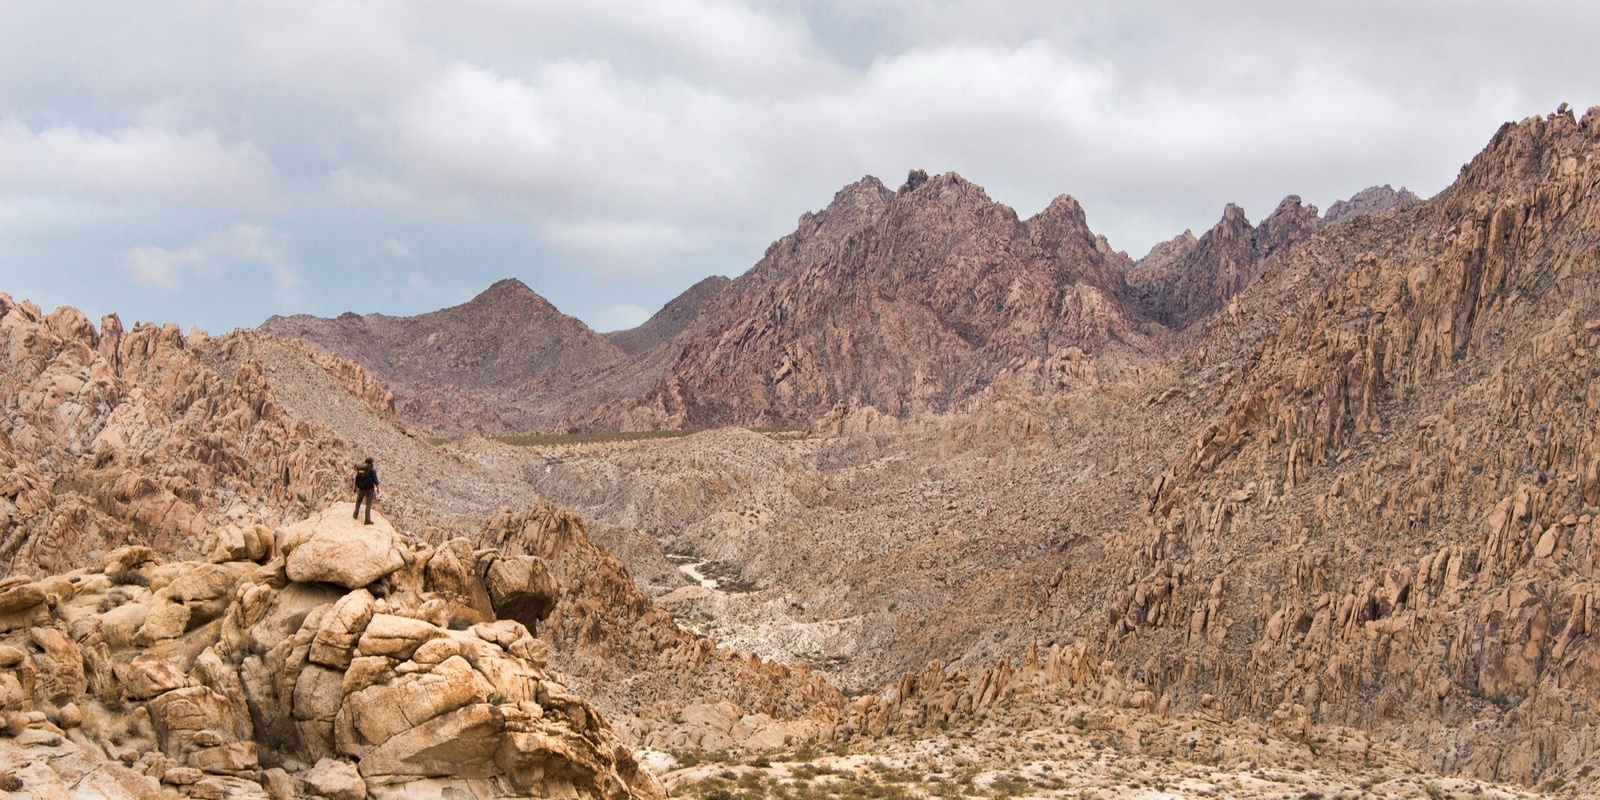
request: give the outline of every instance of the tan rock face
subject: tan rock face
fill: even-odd
[[[340,504],[287,529],[284,538],[285,567],[290,580],[303,583],[327,582],[349,589],[364,587],[398,570],[407,564],[393,528],[381,514],[375,515],[373,525],[368,525],[345,512],[347,508],[353,511],[353,506]]]
[[[144,576],[150,587],[115,583],[85,569],[62,577],[70,596],[47,593],[44,624],[0,635],[0,772],[23,775],[28,788],[72,783],[91,771],[99,776],[74,788],[113,797],[158,797],[157,780],[196,796],[265,797],[312,792],[325,797],[366,797],[376,788],[403,795],[415,780],[475,781],[475,798],[581,796],[659,800],[665,795],[658,780],[638,766],[597,712],[520,654],[545,656],[525,627],[513,620],[483,622],[466,631],[442,628],[424,619],[440,588],[421,578],[413,591],[395,589],[388,564],[421,564],[432,548],[387,526],[348,526],[346,505],[282,532],[288,562],[172,562],[119,558],[113,568]],[[381,600],[365,588],[348,589],[322,572],[292,566],[295,554],[376,529],[382,548],[330,547],[330,552],[354,552],[381,566],[359,585],[381,587]],[[148,653],[138,637],[100,638],[107,615],[143,619],[143,633],[170,608],[194,609],[216,602],[216,620],[157,638],[161,655]],[[503,560],[525,579],[537,558],[517,555]],[[313,582],[285,582],[285,573],[313,578]]]

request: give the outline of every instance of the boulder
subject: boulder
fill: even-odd
[[[0,584],[0,614],[14,614],[44,604],[47,598],[43,589],[39,584],[23,579],[12,579]]]
[[[342,509],[349,506],[335,506],[287,529],[284,536],[287,575],[293,581],[302,583],[325,582],[351,589],[367,586],[405,566],[406,560],[399,537],[387,520],[374,513],[374,524],[367,525],[346,516]]]
[[[308,787],[318,795],[329,800],[364,800],[367,796],[367,787],[357,768],[347,761],[325,758],[318,761],[314,767],[304,772],[300,777]]]
[[[146,564],[157,560],[153,548],[141,545],[131,545],[117,548],[106,554],[101,561],[102,571],[116,581]]]
[[[370,686],[348,696],[339,712],[335,730],[339,752],[364,758],[370,748],[381,746],[391,738],[438,716],[475,703],[484,703],[491,690],[463,657],[451,657],[428,672],[403,675],[388,683]]]
[[[502,743],[505,730],[505,716],[500,707],[485,703],[475,703],[438,716],[395,734],[360,758],[360,773],[367,778],[400,775],[428,777],[489,778],[499,771],[494,757]]]
[[[427,563],[425,571],[426,586],[429,591],[453,596],[487,617],[493,617],[494,608],[486,589],[477,574],[475,553],[471,542],[464,538],[455,538],[437,547]]]
[[[556,582],[544,561],[535,556],[494,557],[485,571],[484,582],[497,617],[519,621],[531,631],[537,631],[537,624],[547,618],[555,608],[559,594]]]
[[[225,774],[236,774],[256,769],[259,765],[257,747],[254,742],[230,742],[224,744],[196,749],[188,755],[188,765],[208,773]]]
[[[54,628],[36,627],[29,630],[30,638],[42,650],[33,657],[40,674],[36,691],[52,701],[60,702],[78,696],[87,690],[87,684],[82,653],[78,645],[63,632]]]
[[[192,685],[186,674],[164,658],[147,654],[139,654],[126,664],[113,665],[114,676],[123,686],[125,696],[133,700],[145,700],[156,697],[170,691]]]
[[[340,669],[349,667],[352,657],[352,650],[374,615],[375,598],[364,589],[359,589],[344,596],[323,617],[312,642],[309,658],[312,662]]]
[[[357,642],[357,649],[362,656],[382,655],[405,661],[421,644],[444,634],[441,629],[425,621],[389,614],[373,614]]]
[[[238,739],[235,727],[241,723],[234,718],[226,698],[205,686],[190,686],[169,691],[150,700],[147,705],[155,732],[163,753],[184,763],[188,756],[202,749],[230,743]]]

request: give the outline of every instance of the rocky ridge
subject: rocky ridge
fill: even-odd
[[[1336,205],[1338,214],[1326,221],[1292,195],[1257,227],[1231,204],[1216,227],[1198,239],[1186,232],[1135,262],[1088,229],[1081,206],[1064,194],[1033,219],[1023,220],[959,176],[913,172],[894,193],[870,176],[841,190],[824,210],[803,215],[793,233],[774,243],[755,266],[734,280],[714,276],[695,284],[637,329],[596,336],[515,281],[502,281],[464,305],[416,317],[273,318],[261,328],[354,359],[395,390],[403,416],[438,436],[562,431],[808,424],[839,407],[871,406],[895,416],[951,410],[980,395],[1002,369],[1028,378],[1036,391],[1053,391],[1136,375],[1195,337],[1191,329],[1275,264],[1287,250],[1332,221],[1385,212],[1415,201],[1414,195],[1376,186]]]
[[[1087,228],[1081,206],[1065,195],[1026,222],[956,174],[930,177],[917,171],[894,193],[871,178],[845,188],[823,212],[802,217],[798,231],[773,244],[760,262],[734,281],[681,337],[681,353],[673,365],[642,398],[615,402],[584,419],[585,428],[696,428],[736,422],[761,425],[803,425],[835,405],[872,405],[891,415],[950,409],[985,386],[1007,365],[1026,366],[1058,386],[1136,370],[1149,348],[1148,337],[1130,316],[1123,300],[1125,259]]]
[[[1299,196],[1289,196],[1260,225],[1251,226],[1242,208],[1229,203],[1217,225],[1196,240],[1190,232],[1160,245],[1130,269],[1127,281],[1145,312],[1174,331],[1181,331],[1214,315],[1229,300],[1272,268],[1290,248],[1325,226],[1315,206],[1302,205]]]
[[[1408,189],[1404,187],[1396,191],[1386,184],[1381,186],[1370,187],[1359,192],[1347,200],[1339,200],[1330,205],[1323,218],[1327,224],[1334,224],[1362,216],[1385,214],[1421,202],[1420,198]]]
[[[0,489],[0,553],[10,570],[30,565],[46,571],[64,571],[91,561],[115,547],[136,542],[176,555],[189,553],[207,530],[244,517],[272,523],[327,501],[342,477],[334,436],[291,420],[274,401],[260,367],[244,367],[224,378],[196,355],[212,341],[202,333],[183,335],[175,325],[140,325],[125,331],[115,315],[105,317],[98,330],[75,309],[63,308],[46,315],[35,306],[0,295],[0,333],[6,345],[0,356],[0,378],[7,429],[0,433],[0,464],[5,488]],[[374,384],[363,384],[364,401],[384,405],[387,394]]]

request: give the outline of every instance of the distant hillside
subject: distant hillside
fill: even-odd
[[[931,177],[917,170],[894,192],[870,176],[842,189],[825,210],[803,216],[796,230],[773,244],[759,263],[735,279],[712,277],[695,284],[636,329],[598,335],[514,279],[501,281],[466,304],[418,316],[271,317],[261,329],[351,358],[393,389],[398,412],[419,429],[440,436],[538,431],[698,428],[725,425],[805,425],[839,409],[870,406],[893,416],[953,409],[1003,382],[1013,391],[1052,393],[1121,379],[1170,358],[1195,329],[1302,241],[1328,224],[1292,195],[1256,227],[1232,204],[1215,227],[1197,239],[1187,232],[1135,262],[1088,229],[1080,204],[1065,194],[1028,221],[954,173]],[[1343,219],[1395,209],[1415,197],[1384,187],[1337,204]]]
[[[462,305],[412,317],[346,314],[330,320],[302,315],[269,318],[260,329],[279,336],[296,339],[356,361],[395,391],[397,410],[411,422],[433,433],[457,435],[478,431],[528,430],[547,426],[571,414],[562,401],[571,391],[575,376],[628,359],[623,350],[576,319],[562,313],[519,281],[507,278]]]

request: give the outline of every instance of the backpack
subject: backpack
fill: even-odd
[[[355,477],[355,486],[359,489],[371,489],[375,487],[374,471],[369,467],[365,465],[361,465],[356,468]]]

